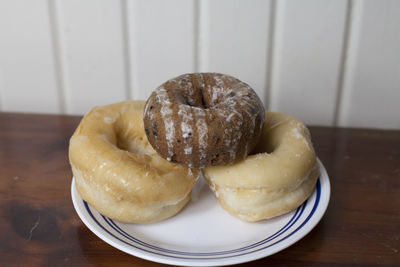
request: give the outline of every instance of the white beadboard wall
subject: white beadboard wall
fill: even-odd
[[[146,99],[154,88],[166,80],[183,73],[212,71],[230,74],[250,84],[256,91],[268,109],[290,113],[313,125],[400,129],[400,0],[302,0],[84,0],[0,0],[0,111],[71,114],[84,114],[94,106],[130,99]]]

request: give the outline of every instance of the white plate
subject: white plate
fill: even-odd
[[[71,187],[73,204],[79,216],[86,226],[99,237],[109,244],[127,253],[144,259],[167,264],[190,266],[215,266],[241,263],[265,257],[280,251],[293,244],[310,232],[322,217],[328,205],[330,194],[330,185],[328,176],[323,164],[319,161],[321,172],[316,189],[312,196],[301,206],[297,210],[270,220],[254,223],[244,222],[230,215],[220,207],[203,179],[199,179],[194,189],[191,202],[176,216],[161,222],[149,224],[126,224],[117,222],[102,215],[84,201],[79,195],[76,189],[74,179]]]

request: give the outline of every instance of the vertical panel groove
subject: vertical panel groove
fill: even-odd
[[[138,61],[138,48],[137,43],[135,39],[137,32],[135,21],[135,17],[134,10],[136,9],[137,1],[126,1],[126,21],[127,39],[128,37],[127,43],[129,46],[129,65],[130,71],[129,75],[131,90],[131,97],[136,100],[140,99],[139,82]]]
[[[121,16],[122,38],[122,43],[123,47],[122,49],[124,54],[123,59],[124,66],[125,90],[125,98],[128,99],[132,99],[133,95],[131,94],[133,93],[131,81],[131,57],[129,40],[130,40],[129,32],[128,13],[127,1],[125,0],[121,0]]]
[[[343,34],[343,39],[341,59],[338,80],[336,96],[335,103],[335,108],[333,116],[333,126],[338,126],[339,112],[341,107],[343,87],[344,83],[344,79],[347,65],[347,56],[349,52],[348,50],[349,46],[350,26],[352,19],[353,0],[348,0],[346,8],[346,19],[344,27],[345,27]]]
[[[57,87],[56,91],[57,91],[59,106],[59,113],[66,113],[66,94],[65,90],[66,90],[64,83],[64,79],[62,65],[61,53],[60,48],[59,27],[57,15],[57,1],[48,0],[48,6],[50,27],[52,42],[54,61],[56,85]]]
[[[345,46],[343,49],[343,59],[341,69],[341,76],[339,81],[340,93],[338,91],[335,114],[334,126],[342,126],[345,118],[343,116],[348,113],[350,102],[351,101],[352,81],[355,69],[355,61],[357,50],[361,24],[362,1],[350,0],[351,1],[348,12],[346,35]]]
[[[193,54],[194,68],[194,72],[199,72],[200,68],[200,35],[200,7],[200,1],[198,0],[194,0],[194,8],[193,12],[194,16],[193,17],[194,21],[193,26],[194,24],[193,37],[193,46],[194,44],[193,50],[194,56]]]
[[[266,84],[268,88],[268,92],[267,96],[266,105],[267,109],[274,110],[278,107],[277,94],[276,90],[279,90],[278,80],[281,59],[280,58],[280,50],[282,47],[280,40],[282,33],[283,28],[282,11],[286,2],[284,1],[280,1],[272,0],[271,12],[273,12],[273,16],[271,18],[271,34],[269,46],[270,52],[268,60],[269,60],[268,73],[268,80]]]
[[[271,86],[272,68],[274,67],[273,62],[274,47],[276,16],[275,17],[276,11],[276,0],[271,0],[270,7],[270,15],[269,28],[268,37],[267,58],[267,69],[265,85],[265,96],[263,100],[266,109],[270,109],[271,103]]]
[[[197,56],[197,71],[202,72],[210,71],[207,58],[208,56],[208,43],[206,39],[208,35],[208,20],[207,16],[208,10],[207,11],[208,5],[208,0],[200,1],[202,0],[196,0],[197,10],[197,19],[198,23],[197,32],[198,30],[197,37],[197,52],[196,50]]]

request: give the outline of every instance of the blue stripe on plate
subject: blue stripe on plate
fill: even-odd
[[[120,234],[127,238],[131,237],[136,244],[150,248],[158,251],[177,254],[178,256],[165,254],[139,247],[126,241],[115,235],[105,228],[95,217],[92,213],[86,201],[83,201],[85,208],[95,223],[111,236],[123,243],[133,247],[136,249],[153,254],[172,258],[200,260],[221,259],[226,258],[237,257],[266,249],[279,243],[291,236],[301,229],[310,219],[319,205],[321,193],[321,186],[319,178],[317,184],[317,193],[315,202],[311,211],[304,222],[293,231],[286,236],[272,244],[257,249],[245,252],[247,250],[261,246],[281,235],[291,228],[301,216],[307,204],[307,201],[300,207],[296,211],[296,212],[288,223],[277,232],[271,236],[263,240],[248,246],[234,250],[211,253],[193,253],[169,250],[151,245],[132,237],[120,229],[120,231],[114,227],[115,223],[111,220],[113,224],[112,224],[102,215],[101,215],[108,225]],[[190,255],[198,256],[203,255],[207,257],[185,257],[179,256],[180,254],[189,256]],[[220,255],[237,252],[243,252],[243,253],[232,255],[222,256]],[[296,217],[299,211],[301,209],[299,216]],[[217,257],[209,257],[215,255]]]
[[[215,252],[209,253],[198,253],[179,251],[171,250],[162,248],[152,245],[133,237],[124,231],[112,220],[104,216],[102,216],[106,223],[110,225],[113,229],[128,239],[136,243],[159,251],[164,252],[175,254],[195,256],[209,256],[227,254],[239,252],[256,247],[272,240],[278,237],[289,229],[293,224],[297,222],[298,218],[300,218],[303,212],[306,205],[306,201],[302,206],[297,209],[295,213],[286,225],[269,237],[251,245],[241,248],[232,250]],[[299,216],[295,216],[299,214]],[[299,213],[300,210],[300,215]]]
[[[295,230],[282,239],[272,244],[250,252],[243,253],[239,255],[235,255],[237,256],[240,256],[256,252],[270,247],[286,239],[294,234],[299,230],[308,222],[315,212],[318,206],[320,201],[321,191],[321,186],[320,181],[318,178],[317,185],[317,193],[315,202],[313,207],[310,213],[307,217],[305,221]]]

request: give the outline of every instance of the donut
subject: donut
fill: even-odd
[[[146,103],[144,111],[144,127],[149,142],[162,158],[193,168],[201,168],[218,165],[228,165],[244,159],[257,143],[261,134],[265,118],[265,112],[261,100],[249,85],[231,76],[217,73],[194,73],[182,75],[167,81],[153,91]]]
[[[93,108],[81,121],[70,140],[69,149],[69,158],[77,190],[82,198],[104,215],[121,222],[132,223],[145,223],[163,220],[176,214],[187,204],[190,199],[192,189],[199,174],[198,169],[191,169],[184,166],[167,161],[159,156],[147,141],[143,125],[143,115],[144,101],[126,101],[124,102]]]
[[[287,114],[267,111],[266,115],[268,119],[264,126],[260,140],[255,149],[246,159],[229,166],[211,166],[202,170],[204,176],[220,205],[231,214],[243,220],[252,222],[267,219],[287,213],[297,208],[312,194],[319,174],[319,170],[309,131],[301,121]]]

